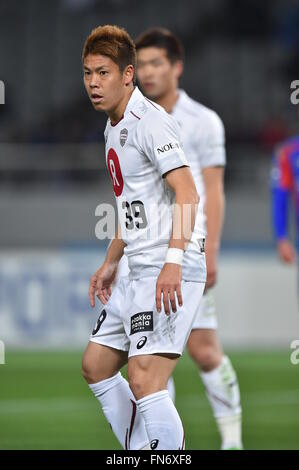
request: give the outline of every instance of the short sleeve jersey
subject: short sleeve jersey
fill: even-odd
[[[158,274],[164,263],[172,229],[172,218],[174,198],[174,194],[168,186],[163,176],[170,171],[185,166],[189,166],[182,148],[180,140],[180,129],[175,119],[165,112],[163,108],[149,101],[136,86],[126,108],[123,118],[117,123],[112,125],[109,119],[105,130],[106,154],[106,161],[115,194],[122,237],[126,244],[125,253],[128,258],[131,279]],[[204,282],[206,274],[204,258],[199,240],[205,236],[202,227],[202,214],[199,209],[191,239],[184,256],[183,265],[183,279]]]

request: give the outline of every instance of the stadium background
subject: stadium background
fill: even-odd
[[[104,165],[103,142],[104,116],[93,111],[83,89],[81,66],[82,45],[90,30],[98,24],[111,23],[124,26],[134,38],[146,28],[158,25],[167,27],[180,36],[186,48],[185,72],[181,84],[191,96],[217,111],[226,126],[228,164],[226,174],[227,207],[220,261],[219,285],[216,290],[220,336],[238,371],[243,402],[244,444],[246,449],[299,449],[299,366],[291,363],[291,343],[299,338],[296,268],[279,264],[271,233],[269,181],[271,156],[275,144],[298,131],[298,107],[290,103],[291,82],[299,78],[299,6],[297,1],[219,0],[199,1],[75,0],[0,0],[0,80],[5,84],[5,104],[0,105],[0,338],[5,347],[5,364],[0,364],[0,449],[108,449],[119,448],[98,405],[80,375],[80,360],[90,331],[100,312],[89,309],[87,294],[89,277],[102,261],[107,243],[95,238],[96,206],[103,202],[115,202]],[[219,440],[211,412],[194,365],[186,355],[176,369],[177,404],[186,429],[187,449],[218,449]]]

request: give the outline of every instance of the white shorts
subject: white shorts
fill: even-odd
[[[107,304],[102,307],[98,320],[90,337],[90,341],[128,352],[129,357],[133,356],[160,353],[169,353],[181,355],[188,339],[194,319],[199,307],[205,284],[194,282],[182,281],[181,286],[183,306],[178,308],[176,313],[171,312],[167,317],[163,310],[158,314],[155,304],[156,278],[147,277],[136,280],[130,280],[126,277],[121,277],[118,281]]]
[[[202,297],[192,328],[193,329],[217,329],[217,318],[216,313],[215,302],[213,293],[212,289],[208,289]],[[119,279],[129,275],[129,271],[127,258],[124,254],[121,259],[118,267],[116,283],[120,280]]]
[[[201,299],[198,311],[195,318],[194,322],[191,329],[217,329],[218,323],[217,325],[217,320],[215,302],[214,295],[211,289],[208,289],[204,294]]]

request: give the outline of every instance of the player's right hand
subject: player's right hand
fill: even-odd
[[[177,311],[177,302],[178,306],[182,306],[183,302],[181,288],[182,269],[180,265],[172,263],[165,263],[158,277],[156,285],[156,304],[157,312],[160,313],[162,309],[161,297],[163,297],[163,301],[164,311],[167,316],[170,315],[170,305],[173,312],[176,313]],[[177,301],[176,303],[175,293],[177,297]]]
[[[115,264],[104,262],[102,266],[98,269],[90,279],[89,292],[89,298],[91,307],[94,308],[95,306],[95,295],[97,295],[98,299],[105,305],[108,301],[111,295],[111,286],[116,276],[117,270],[117,264]]]
[[[286,239],[282,239],[284,240],[279,240],[277,244],[277,249],[280,259],[284,262],[290,264],[294,263],[296,258],[296,253],[294,247],[290,241]]]

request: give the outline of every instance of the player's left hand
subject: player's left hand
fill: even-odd
[[[182,270],[181,265],[172,263],[165,263],[163,267],[157,280],[156,287],[156,307],[158,312],[161,313],[161,296],[163,296],[164,311],[166,315],[170,315],[170,305],[171,303],[171,308],[174,313],[177,311],[177,305],[176,303],[175,292],[177,297],[178,305],[182,307],[183,303],[181,290],[181,286]]]
[[[95,294],[101,302],[105,305],[108,301],[112,293],[111,288],[113,282],[116,276],[117,270],[117,262],[116,264],[104,262],[102,265],[94,274],[90,279],[89,294],[89,298],[91,307],[94,308],[95,306]]]
[[[217,258],[218,254],[218,250],[206,247],[206,257],[207,275],[207,279],[205,289],[208,289],[212,287],[216,284],[217,279],[218,267]]]

